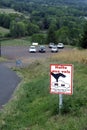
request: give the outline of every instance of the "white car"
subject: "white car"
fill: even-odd
[[[35,46],[30,46],[29,48],[29,52],[32,53],[36,53],[36,51],[37,51]]]
[[[58,43],[57,47],[60,49],[63,49],[64,48],[64,44],[62,43]]]
[[[54,43],[49,43],[49,48],[52,48],[54,45]]]
[[[51,52],[58,52],[58,50],[57,46],[53,46],[51,49]]]

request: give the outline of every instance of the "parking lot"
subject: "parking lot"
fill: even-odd
[[[47,56],[49,56],[51,54],[51,50],[47,45],[46,48],[46,53],[43,53],[43,54],[38,51],[38,47],[39,48],[37,45],[36,49],[37,47],[37,52],[35,53],[29,53],[28,48],[29,50],[29,46],[2,46],[1,48],[1,52],[2,56],[8,57],[10,59],[15,59],[21,57],[34,57],[32,56],[36,57],[40,57],[44,55]],[[61,48],[61,50],[62,50],[62,49]],[[59,49],[59,51],[60,51],[60,50]]]
[[[10,60],[11,63],[12,61],[12,64],[16,62],[16,60],[20,59],[20,61],[21,59],[24,64],[28,64],[33,61],[36,60],[47,58],[51,57],[51,56],[55,54],[53,53],[52,53],[50,48],[47,46],[46,47],[46,52],[44,53],[40,53],[38,50],[38,45],[37,48],[37,52],[35,53],[29,53],[28,48],[29,50],[29,46],[2,46],[1,49],[1,53],[3,57],[5,57]],[[68,49],[69,51],[69,49],[65,47],[64,49],[58,49],[60,50],[56,53],[60,53],[60,52]]]

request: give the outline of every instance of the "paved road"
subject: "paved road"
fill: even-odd
[[[32,53],[34,54],[32,54],[28,52],[28,48],[30,47],[18,46],[4,46],[1,48],[1,52],[2,56],[4,56],[8,58],[9,60],[8,62],[0,63],[0,108],[9,101],[10,97],[11,98],[14,91],[20,81],[20,79],[16,74],[16,73],[11,70],[10,67],[12,67],[16,65],[16,60],[21,59],[26,63],[30,63],[28,62],[33,61],[31,59],[35,60],[36,59],[44,57],[48,56],[47,55],[46,53],[42,54],[37,53],[37,54]]]
[[[14,91],[20,81],[20,79],[16,74],[15,72],[5,66],[0,63],[0,109],[1,107],[1,106],[8,102],[9,99],[11,98]]]
[[[20,77],[19,79],[18,76],[9,68],[15,66],[16,66],[16,61],[17,59],[21,59],[23,64],[24,64],[28,65],[31,61],[32,63],[32,60],[40,59],[44,58],[51,57],[52,54],[49,48],[47,47],[46,51],[47,49],[46,53],[42,53],[44,54],[38,52],[36,53],[32,53],[32,54],[28,52],[28,48],[30,47],[22,46],[2,46],[1,51],[2,56],[4,56],[8,58],[9,60],[8,62],[0,63],[0,106],[1,106],[8,102],[8,101],[11,97],[13,92],[14,92],[14,90],[17,86],[20,81]],[[65,47],[64,50],[67,50]],[[61,49],[60,51],[62,51]]]

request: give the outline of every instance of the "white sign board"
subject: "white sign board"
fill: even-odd
[[[59,94],[66,94],[71,95],[73,92],[73,84],[72,86],[73,82],[72,84],[73,76],[73,66],[70,64],[51,64],[50,67],[50,93]]]

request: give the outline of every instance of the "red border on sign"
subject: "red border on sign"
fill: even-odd
[[[73,93],[73,65],[71,64],[50,64],[50,93],[53,94],[61,94],[72,95]],[[68,92],[52,92],[51,89],[51,67],[54,66],[60,66],[69,67],[70,65],[71,69],[71,82],[70,86],[71,90],[68,94]]]

